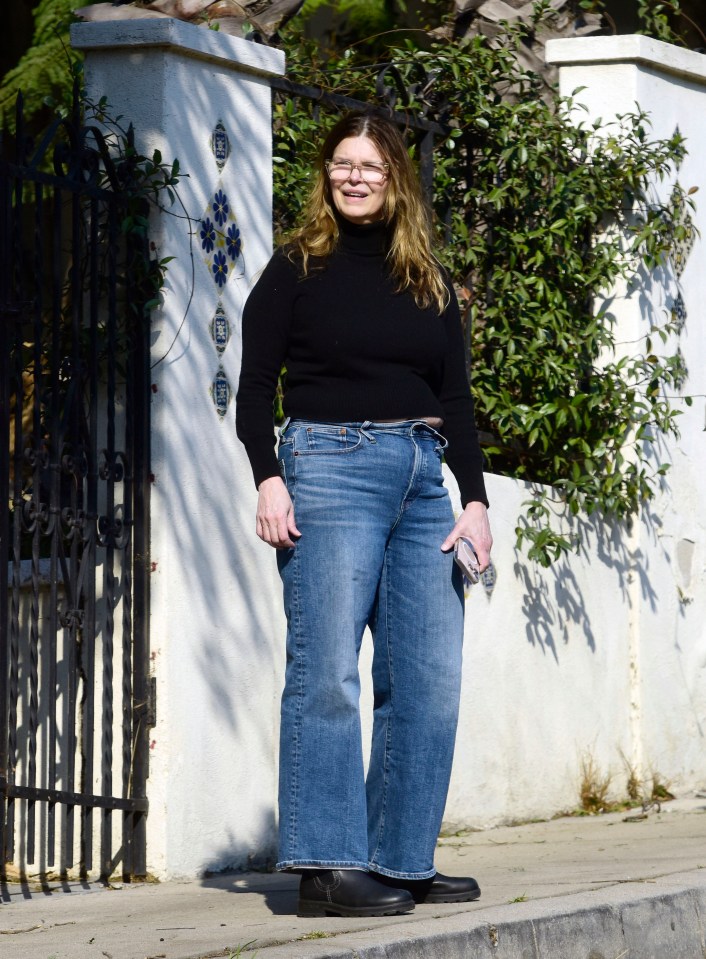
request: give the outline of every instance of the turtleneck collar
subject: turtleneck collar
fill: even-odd
[[[358,224],[352,222],[335,211],[336,219],[339,229],[339,239],[340,247],[347,252],[363,256],[379,256],[387,254],[391,236],[391,227],[382,220],[367,224]]]

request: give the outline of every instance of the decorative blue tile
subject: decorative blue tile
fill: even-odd
[[[210,334],[213,342],[219,355],[222,355],[228,344],[231,334],[231,330],[229,322],[222,304],[219,302],[209,327]]]
[[[213,131],[211,138],[211,147],[217,166],[219,173],[221,173],[227,163],[231,153],[231,146],[229,137],[223,122],[219,119]]]
[[[686,266],[686,263],[695,243],[696,235],[692,219],[688,213],[685,213],[681,219],[680,225],[684,226],[685,230],[685,237],[674,240],[673,265],[677,276],[681,277]]]
[[[681,292],[680,290],[675,298],[674,298],[671,309],[672,319],[677,333],[681,332],[687,319],[687,312],[685,303]]]
[[[204,262],[220,294],[228,280],[236,271],[236,265],[241,256],[242,248],[242,239],[229,197],[220,184],[214,192],[213,196],[202,216],[197,231]]]
[[[674,359],[675,363],[673,369],[673,383],[677,390],[682,390],[688,375],[688,369],[680,346],[678,347]]]
[[[678,171],[682,164],[683,158],[686,152],[685,148],[682,143],[682,145],[679,150],[676,163],[674,168]],[[673,137],[675,138],[681,135],[680,126],[677,124],[675,128],[673,133]]]
[[[223,367],[219,366],[211,386],[210,392],[215,407],[218,414],[221,419],[225,417],[233,395],[233,391]]]
[[[675,225],[683,230],[683,235],[673,241],[672,263],[677,277],[681,277],[696,239],[696,231],[693,220],[685,203],[681,201],[675,188],[672,200],[672,207],[675,212]]]
[[[490,595],[495,588],[497,576],[495,567],[491,560],[491,562],[485,571],[481,575],[481,582],[487,594]]]

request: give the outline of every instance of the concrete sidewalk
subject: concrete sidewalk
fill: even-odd
[[[0,911],[0,959],[189,959],[229,955],[242,947],[245,956],[266,959],[510,959],[706,959],[706,798],[679,799],[642,818],[635,812],[587,818],[567,818],[441,839],[436,864],[441,872],[475,875],[483,889],[480,902],[418,907],[411,915],[373,919],[299,919],[295,916],[298,877],[277,874],[230,874],[187,883],[135,884],[112,888],[56,884],[46,889],[3,884]]]

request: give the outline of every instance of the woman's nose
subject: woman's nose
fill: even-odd
[[[352,165],[351,170],[349,177],[350,180],[357,180],[361,179],[361,173],[360,168],[356,165]]]

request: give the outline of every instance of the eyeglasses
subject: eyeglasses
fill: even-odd
[[[385,163],[376,163],[372,162],[359,164],[355,164],[348,160],[331,159],[324,163],[329,176],[332,181],[341,182],[351,177],[354,169],[358,169],[361,179],[365,182],[371,184],[381,184],[388,175],[389,165]]]

